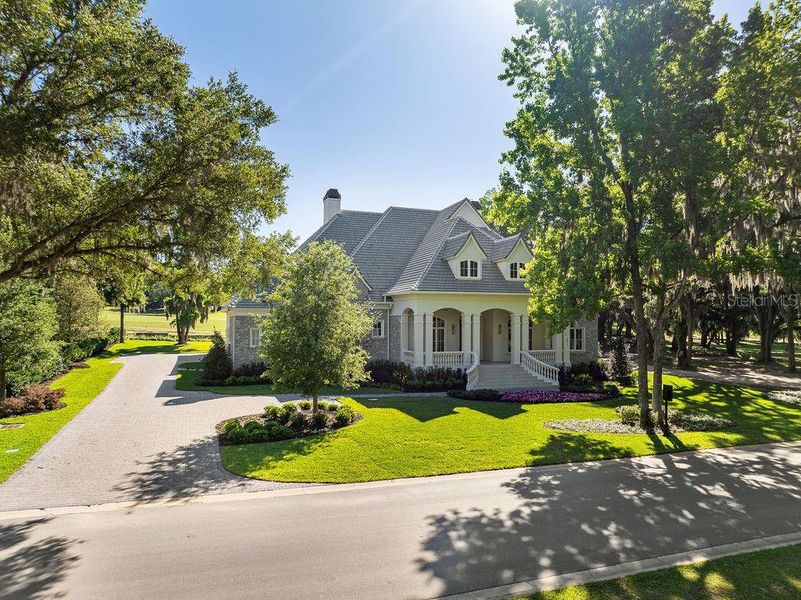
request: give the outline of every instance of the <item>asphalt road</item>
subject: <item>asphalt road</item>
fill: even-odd
[[[21,518],[7,513],[0,516],[0,595],[4,598],[192,598],[423,598],[457,593],[712,546],[801,531],[801,442],[766,446],[412,480],[211,497],[199,502],[170,506],[108,507],[91,511]]]

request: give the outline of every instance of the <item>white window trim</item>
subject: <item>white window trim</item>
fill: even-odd
[[[568,336],[568,342],[570,346],[570,352],[582,352],[586,351],[586,326],[574,323],[570,328]],[[576,336],[572,334],[572,330],[577,330],[581,331],[581,349],[576,349],[573,347]]]
[[[260,343],[261,332],[259,327],[249,327],[249,347],[254,348],[259,347]]]
[[[385,330],[385,323],[384,319],[379,319],[374,322],[372,333],[372,337],[375,339],[382,339],[386,337]],[[376,325],[380,325],[379,332],[380,333],[376,334]]]
[[[458,272],[457,279],[464,280],[480,280],[482,277],[482,260],[473,259],[469,258],[460,259],[458,266]],[[477,265],[477,276],[474,277],[469,275],[470,269],[470,262],[475,262]],[[468,263],[467,271],[468,269],[468,275],[466,276],[461,275],[461,265],[464,261]]]
[[[523,280],[522,271],[525,266],[525,263],[517,261],[509,262],[509,280]],[[512,268],[516,265],[517,270],[517,274],[515,277],[512,273]]]

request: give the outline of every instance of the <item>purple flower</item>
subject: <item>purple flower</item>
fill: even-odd
[[[501,401],[523,403],[545,403],[568,402],[581,402],[601,400],[607,397],[605,393],[595,393],[567,392],[555,390],[531,390],[529,391],[512,391],[503,393],[501,397]]]

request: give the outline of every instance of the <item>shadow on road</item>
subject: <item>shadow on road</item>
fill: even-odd
[[[0,597],[26,599],[64,597],[54,593],[52,588],[63,580],[70,569],[74,568],[79,558],[69,550],[81,541],[77,540],[53,536],[36,539],[35,533],[37,528],[46,524],[50,519],[38,519],[22,523],[0,524]]]
[[[692,453],[654,456],[644,460],[586,463],[552,469],[532,469],[502,485],[520,501],[513,509],[454,511],[428,516],[429,534],[422,543],[417,568],[442,585],[442,596],[482,587],[505,584],[677,552],[792,532],[801,530],[801,460],[791,457],[775,462],[765,457],[766,451],[757,451],[758,458],[738,458],[737,454],[696,455]],[[638,598],[649,597],[646,590],[630,590],[624,597]]]

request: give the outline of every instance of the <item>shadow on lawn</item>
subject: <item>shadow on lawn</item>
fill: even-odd
[[[36,539],[36,529],[47,524],[50,519],[37,519],[15,524],[0,524],[0,594],[4,598],[15,598],[26,599],[63,597],[63,594],[55,594],[51,589],[65,579],[68,571],[73,568],[79,559],[77,555],[70,553],[70,549],[81,541],[63,537],[49,536]]]
[[[399,397],[381,398],[370,400],[359,398],[358,402],[367,408],[394,409],[420,422],[425,422],[458,414],[457,409],[470,409],[498,419],[505,419],[524,413],[522,405],[518,403],[488,402],[446,398],[443,391],[443,396],[434,398],[425,396],[417,397]]]
[[[778,460],[766,450],[755,450],[752,455],[699,454],[661,455],[630,461],[599,462],[531,469],[501,484],[515,498],[495,509],[454,509],[427,517],[429,531],[421,544],[417,567],[440,584],[439,594],[444,595],[625,562],[666,554],[798,531],[801,526],[801,468],[791,460]],[[636,581],[622,598],[666,597],[645,588],[638,589]],[[614,454],[617,448],[603,448],[605,443],[578,439],[569,444],[591,444],[593,453]],[[566,436],[552,436],[547,453],[555,455],[564,451]]]

